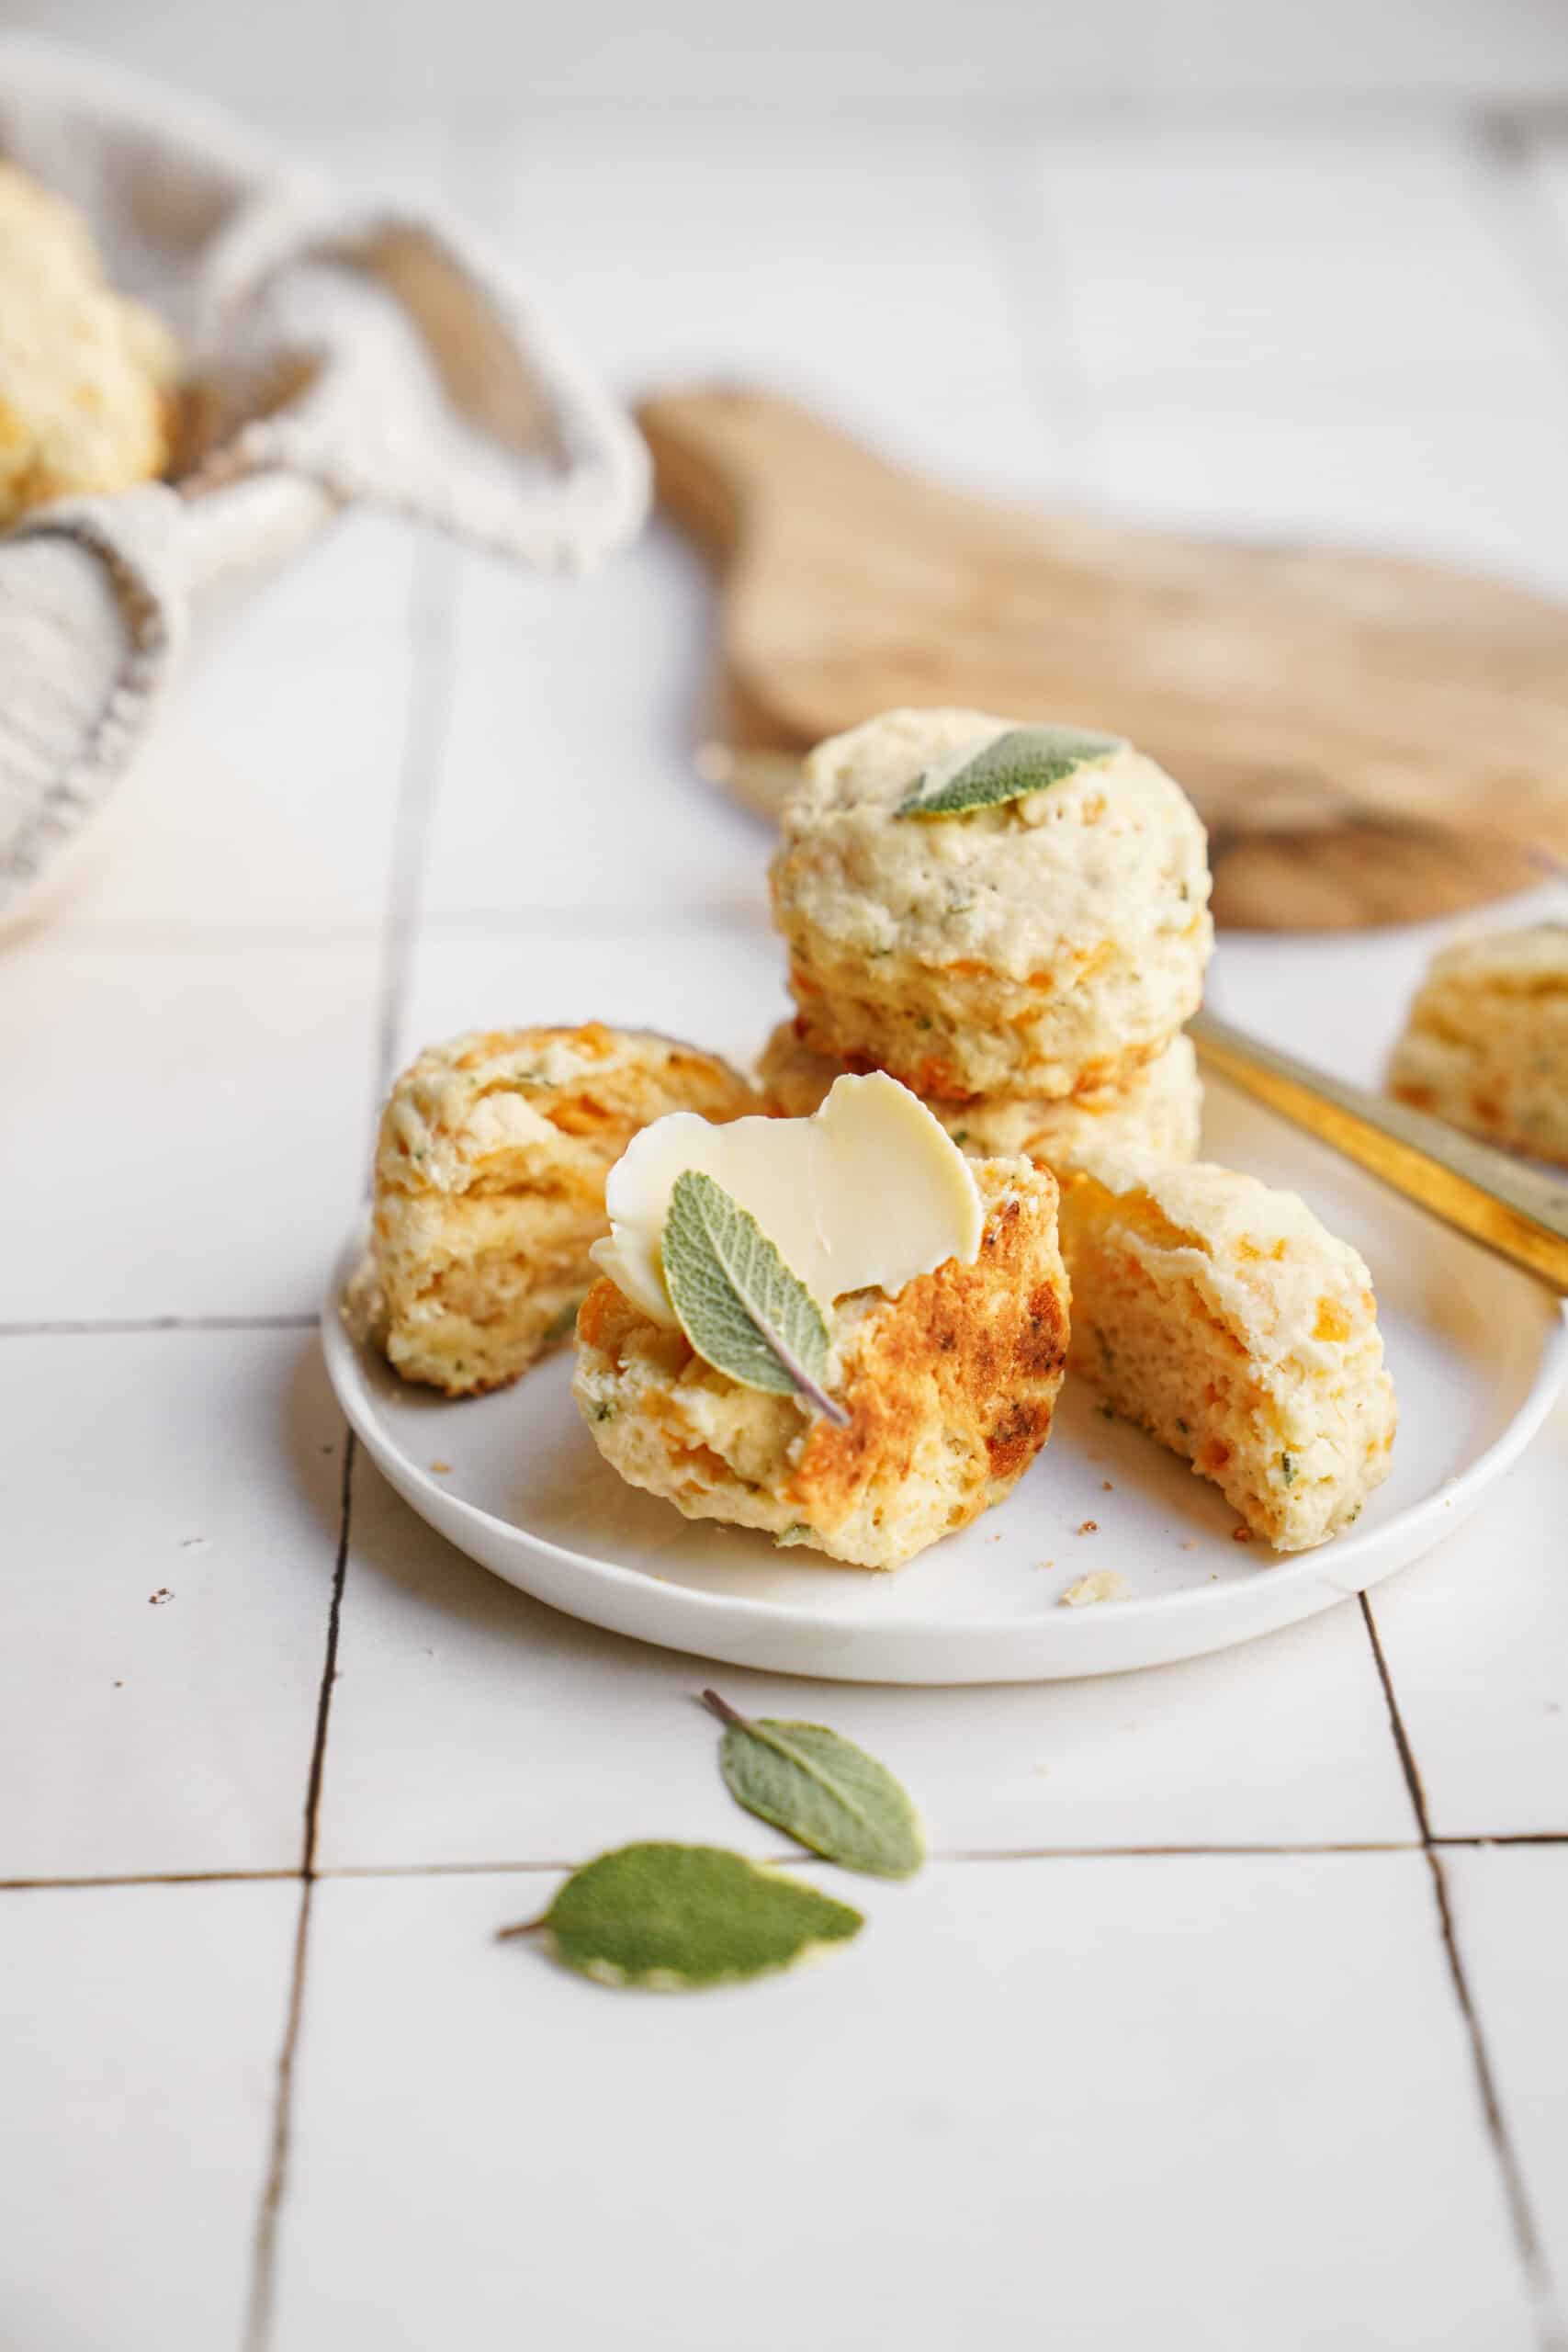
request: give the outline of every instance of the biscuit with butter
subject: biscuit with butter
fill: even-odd
[[[1018,1159],[972,1163],[981,1216],[973,1261],[953,1256],[905,1282],[894,1295],[863,1286],[828,1307],[835,1397],[849,1419],[837,1427],[796,1395],[762,1392],[713,1367],[674,1323],[656,1318],[607,1277],[595,1283],[580,1310],[575,1397],[601,1453],[627,1482],[671,1502],[683,1515],[765,1531],[800,1554],[870,1569],[892,1569],[1005,1498],[1047,1441],[1066,1362],[1069,1297],[1056,1233],[1055,1178]]]

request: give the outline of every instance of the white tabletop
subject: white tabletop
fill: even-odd
[[[0,1380],[4,1385],[0,1913],[6,1980],[0,2338],[21,2352],[470,2352],[502,2344],[566,2352],[944,2352],[955,2343],[1214,2352],[1531,2352],[1561,2344],[1568,2272],[1568,1416],[1561,1408],[1481,1520],[1366,1603],[1204,1663],[1076,1686],[907,1691],[722,1677],[742,1708],[825,1717],[897,1769],[926,1813],[934,1859],[909,1886],[852,1883],[872,1929],[830,1962],[766,1984],[681,2002],[609,1994],[492,1935],[542,1907],[563,1867],[628,1837],[781,1847],[725,1798],[694,1693],[705,1669],[550,1615],[446,1548],[347,1447],[311,1328],[327,1266],[363,1188],[377,1091],[415,1046],[468,1024],[604,1016],[752,1052],[784,1001],[763,895],[764,832],[692,773],[712,601],[690,555],[662,532],[586,584],[530,579],[367,517],[344,526],[207,650],[166,738],[48,920],[8,944],[0,970]],[[627,388],[718,371],[795,388],[952,480],[1034,496],[1068,492],[1152,514],[1448,549],[1568,588],[1568,141],[1438,107],[1078,109],[1064,123],[998,114],[597,109],[586,103],[479,137],[456,124],[328,135],[342,163],[454,197],[509,243],[602,364]],[[1216,1006],[1342,1071],[1374,1079],[1434,933],[1222,944]]]

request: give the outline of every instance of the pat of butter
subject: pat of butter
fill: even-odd
[[[971,1264],[978,1252],[985,1215],[969,1163],[924,1103],[895,1079],[875,1073],[839,1078],[818,1113],[806,1119],[748,1117],[716,1126],[692,1113],[673,1113],[637,1134],[609,1176],[605,1192],[611,1233],[593,1246],[592,1257],[628,1299],[662,1324],[675,1324],[662,1273],[660,1246],[671,1194],[678,1176],[694,1169],[707,1173],[752,1215],[807,1290],[824,1306],[854,1291],[875,1287],[894,1295],[910,1280],[953,1258]]]

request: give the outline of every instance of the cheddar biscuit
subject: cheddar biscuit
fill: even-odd
[[[1353,1248],[1331,1236],[1297,1196],[1216,1166],[1161,1167],[1145,1160],[1111,1160],[1063,1179],[1060,1228],[1073,1290],[1072,1369],[1097,1387],[1114,1409],[1143,1426],[1218,1487],[1251,1531],[1284,1553],[1319,1544],[1348,1524],[1387,1472],[1396,1415],[1368,1269]]]
[[[674,1110],[691,1110],[719,1123],[758,1108],[752,1091],[721,1061],[671,1040],[591,1025],[469,1034],[424,1052],[395,1083],[381,1119],[375,1164],[372,1250],[378,1334],[392,1364],[404,1375],[458,1396],[510,1383],[547,1346],[568,1337],[577,1305],[594,1278],[588,1250],[606,1229],[605,1175],[638,1129]]]
[[[852,1069],[883,1068],[927,1099],[1083,1096],[1124,1084],[1163,1048],[1198,1005],[1212,939],[1205,832],[1186,795],[1155,763],[1123,743],[1026,797],[937,820],[897,813],[927,769],[992,743],[1010,723],[964,709],[897,709],[817,747],[786,804],[771,875],[775,919],[787,942],[803,1035],[815,1050]]]
[[[115,492],[160,473],[169,459],[170,390],[178,368],[174,342],[149,311],[108,288],[86,226],[72,208],[39,187],[15,166],[0,161],[0,528],[45,501],[71,494]]]
[[[580,1310],[574,1396],[602,1453],[627,1482],[671,1500],[687,1518],[717,1520],[770,1532],[777,1541],[867,1569],[893,1568],[1003,1499],[1047,1441],[1066,1362],[1069,1298],[1057,1239],[1055,1180],[1021,1160],[996,1159],[975,1166],[987,1221],[975,1263],[953,1260],[913,1279],[891,1300],[875,1291],[855,1292],[830,1311],[835,1393],[852,1415],[848,1427],[835,1427],[797,1399],[744,1386],[698,1357],[680,1329],[655,1322],[605,1278],[595,1283]]]
[[[959,1145],[974,1158],[1021,1155],[1060,1171],[1098,1152],[1142,1152],[1165,1160],[1190,1160],[1198,1151],[1202,1089],[1191,1040],[1179,1034],[1156,1057],[1137,1069],[1122,1087],[1077,1098],[999,1097],[954,1105],[931,1097],[927,1104]],[[773,1033],[757,1068],[767,1108],[778,1115],[805,1115],[818,1109],[842,1067],[813,1051],[801,1036],[798,1023],[785,1023]]]
[[[1390,1090],[1397,1098],[1496,1145],[1568,1166],[1568,922],[1544,922],[1458,943],[1435,957],[1413,1005],[1391,1065]]]

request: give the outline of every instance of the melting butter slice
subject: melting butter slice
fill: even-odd
[[[594,1245],[592,1256],[627,1298],[662,1324],[676,1324],[661,1270],[660,1244],[671,1191],[679,1175],[693,1169],[707,1173],[751,1214],[807,1289],[824,1307],[853,1291],[877,1287],[891,1295],[951,1258],[973,1263],[979,1248],[985,1214],[969,1164],[931,1113],[898,1080],[876,1074],[839,1078],[817,1114],[797,1120],[750,1116],[719,1126],[684,1111],[660,1119],[637,1134],[609,1174],[605,1194],[612,1232]]]

